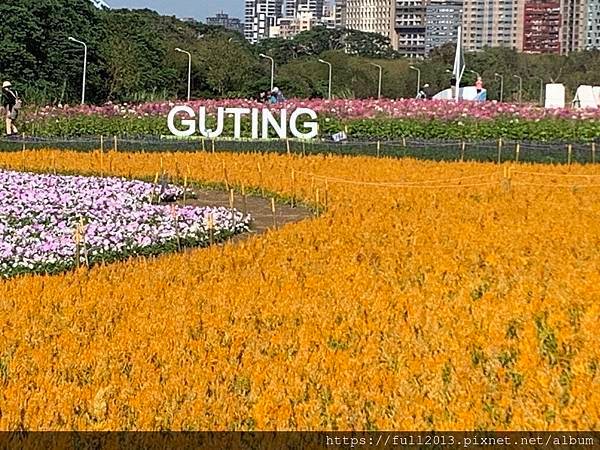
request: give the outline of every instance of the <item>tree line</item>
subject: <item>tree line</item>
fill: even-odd
[[[328,68],[316,60],[322,58],[333,64],[333,94],[338,97],[363,98],[376,96],[379,72],[370,62],[383,66],[382,92],[385,97],[398,98],[414,97],[417,89],[416,71],[410,69],[411,64],[421,70],[421,84],[429,83],[433,92],[448,87],[454,55],[453,44],[435,50],[427,60],[417,61],[405,59],[392,49],[388,39],[379,35],[351,30],[317,28],[300,34],[293,39],[268,39],[252,46],[238,33],[221,28],[161,15],[149,10],[99,10],[88,0],[22,0],[0,4],[0,77],[12,80],[28,103],[43,104],[76,103],[80,97],[83,59],[83,48],[67,40],[70,35],[88,44],[87,98],[90,103],[141,101],[183,98],[187,91],[187,56],[174,50],[177,46],[192,53],[192,96],[209,98],[226,97],[253,97],[270,86],[270,63],[258,56],[262,53],[272,56],[277,64],[275,84],[289,97],[322,97],[328,94]],[[541,82],[563,82],[571,95],[579,84],[600,85],[600,51],[574,53],[568,56],[519,54],[509,49],[495,48],[466,55],[467,68],[481,74],[490,98],[498,98],[500,85],[495,73],[504,75],[504,100],[518,99],[518,75],[523,78],[523,101],[538,101]],[[464,83],[471,84],[476,75],[466,71]]]

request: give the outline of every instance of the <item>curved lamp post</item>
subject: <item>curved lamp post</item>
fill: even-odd
[[[383,67],[379,65],[374,63],[369,63],[373,66],[378,68],[379,70],[378,90],[378,99],[381,99],[382,83],[382,77]]]
[[[188,71],[187,92],[187,101],[189,102],[191,98],[191,75],[192,57],[190,52],[183,50],[179,48],[174,49],[178,52],[186,54],[188,57]]]
[[[271,63],[271,75],[270,88],[272,92],[274,88],[274,80],[275,66],[275,62],[273,58],[267,55],[261,53],[259,56],[262,58],[269,59]]]
[[[522,96],[523,84],[523,80],[521,76],[517,75],[513,75],[513,77],[518,79],[519,81],[519,104],[523,103],[522,102]]]
[[[420,69],[411,65],[409,68],[416,71],[417,73],[417,89],[416,87],[417,96],[419,96],[421,80],[421,73]]]
[[[504,81],[504,79],[503,75],[496,73],[494,74],[496,79],[500,79],[500,96],[499,101],[502,102],[503,102]]]
[[[79,40],[72,37],[68,37],[68,40],[74,42],[83,46],[84,48],[84,52],[83,73],[82,90],[82,94],[81,105],[85,104],[86,82],[87,60],[87,49],[88,51],[87,44],[84,42]]]
[[[332,88],[332,65],[331,63],[321,59],[318,60],[318,61],[323,64],[324,64],[328,65],[329,69],[329,73],[328,90],[328,99],[331,100]]]

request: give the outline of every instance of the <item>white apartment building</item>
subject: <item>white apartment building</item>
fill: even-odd
[[[587,9],[586,39],[586,49],[600,49],[600,0],[588,0]]]
[[[346,24],[347,28],[353,29],[365,32],[377,33],[389,38],[393,47],[397,48],[397,41],[395,28],[396,16],[396,0],[346,0]]]
[[[276,26],[277,20],[282,17],[283,11],[283,0],[245,0],[245,16],[244,33],[245,37],[249,42],[254,43],[269,37],[271,27]]]
[[[476,51],[488,47],[508,47],[516,49],[522,49],[524,0],[464,0],[463,5],[462,23],[463,33],[463,44],[466,51]]]

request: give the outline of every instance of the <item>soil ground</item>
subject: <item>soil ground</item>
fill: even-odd
[[[234,197],[234,208],[239,211],[246,212],[251,215],[252,223],[250,232],[241,234],[234,237],[229,241],[237,241],[253,235],[263,233],[268,230],[288,224],[298,222],[302,220],[311,218],[315,215],[309,209],[301,205],[294,207],[276,202],[275,207],[275,221],[274,221],[271,204],[271,199],[255,196],[246,196],[246,202],[238,192]],[[186,201],[186,205],[201,206],[230,207],[230,193],[218,190],[194,189],[195,197]]]

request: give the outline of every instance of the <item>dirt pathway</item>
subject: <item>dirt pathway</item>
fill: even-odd
[[[247,196],[245,208],[252,218],[252,223],[250,232],[233,237],[230,241],[235,241],[246,238],[253,235],[263,233],[275,227],[271,206],[271,199],[254,196]],[[229,193],[219,190],[195,189],[196,198],[188,200],[185,204],[199,206],[230,207]],[[315,215],[305,206],[300,205],[293,208],[289,205],[276,203],[276,212],[275,216],[277,227],[311,218]],[[234,208],[240,211],[244,211],[244,203],[241,195],[237,194],[234,197]]]

